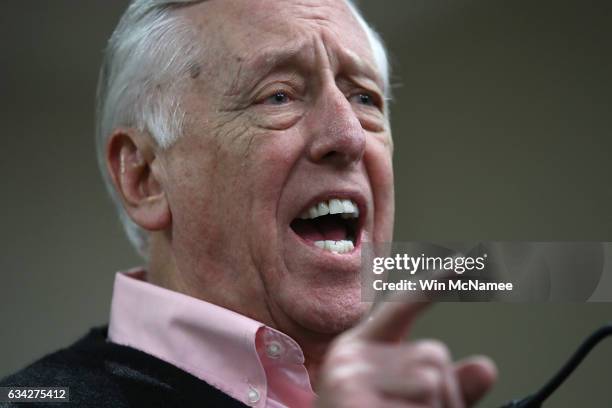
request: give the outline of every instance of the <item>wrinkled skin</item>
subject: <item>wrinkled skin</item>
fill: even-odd
[[[370,306],[360,301],[360,248],[343,256],[324,251],[300,240],[288,225],[314,200],[323,195],[355,198],[362,204],[362,241],[387,242],[392,239],[394,204],[391,133],[385,110],[382,82],[367,37],[344,2],[336,0],[210,0],[176,12],[196,29],[197,40],[205,50],[203,59],[192,62],[192,68],[181,79],[181,106],[185,113],[184,133],[169,149],[157,149],[150,136],[132,129],[117,129],[109,142],[108,167],[133,221],[151,232],[149,272],[152,283],[211,302],[254,318],[293,337],[304,350],[307,368],[319,391],[318,405],[340,407],[348,401],[372,401],[376,407],[390,401],[413,404],[396,406],[461,406],[472,402],[464,393],[460,372],[439,345],[398,345],[401,336],[382,343],[376,336],[356,335],[352,328],[363,318]],[[471,371],[471,378],[484,378],[483,391],[493,382],[494,369],[480,363],[480,376]],[[391,390],[384,388],[398,375],[406,381]],[[391,358],[396,346],[402,358]]]
[[[391,240],[394,209],[390,129],[383,111],[383,85],[375,66],[368,41],[343,1],[310,2],[318,7],[301,2],[262,1],[256,9],[242,1],[211,1],[191,8],[184,14],[200,28],[207,56],[182,101],[188,118],[184,136],[160,157],[165,172],[161,181],[172,213],[171,244],[181,283],[191,294],[251,316],[299,338],[313,336],[313,345],[356,324],[368,306],[360,302],[359,253],[340,258],[297,241],[288,225],[312,199],[322,193],[355,193],[362,196],[367,207],[364,240]],[[374,102],[365,105],[360,98],[361,93],[369,95]],[[284,91],[284,99],[277,101],[276,93]]]

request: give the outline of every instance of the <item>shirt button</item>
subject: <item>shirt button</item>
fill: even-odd
[[[266,346],[266,352],[269,357],[275,359],[279,357],[283,353],[283,349],[281,344],[280,343],[275,341],[270,341]]]
[[[249,391],[248,392],[248,399],[250,403],[254,404],[258,402],[260,398],[260,395],[256,388],[251,387]]]

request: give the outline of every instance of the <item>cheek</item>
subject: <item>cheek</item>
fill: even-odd
[[[218,139],[200,137],[185,135],[172,149],[168,159],[168,195],[173,221],[173,236],[176,242],[187,247],[201,250],[204,245],[213,246],[217,243],[221,244],[228,239],[228,225],[234,223],[236,219],[235,213],[241,210],[235,208],[245,201],[235,195],[237,189],[236,176],[239,172],[240,162],[234,158],[239,154],[216,142]]]
[[[210,222],[212,220],[220,220],[215,215],[220,197],[217,191],[218,178],[209,176],[213,171],[214,164],[203,160],[196,160],[192,154],[185,154],[181,159],[176,161],[171,173],[171,182],[168,188],[168,197],[173,219],[173,236],[181,239],[180,235],[187,236],[194,236],[198,230],[206,230],[213,237],[215,233]]]
[[[389,144],[380,142],[369,143],[365,151],[364,159],[373,195],[375,208],[374,221],[375,228],[374,233],[374,240],[378,242],[387,242],[391,241],[393,232],[394,212],[394,176],[391,152]]]
[[[292,130],[280,132],[273,132],[267,131],[261,134],[258,143],[251,153],[249,171],[242,176],[248,185],[244,185],[249,191],[251,234],[251,246],[259,256],[260,261],[264,263],[262,270],[264,274],[272,274],[264,279],[275,280],[283,273],[277,269],[281,262],[280,257],[281,236],[284,232],[279,208],[285,187],[290,179],[292,172],[301,155],[302,149],[299,134]]]
[[[304,144],[299,132],[294,129],[283,131],[263,131],[256,137],[257,141],[253,146],[250,153],[247,157],[249,170],[249,174],[243,176],[252,190],[256,191],[257,195],[254,200],[266,206],[268,210],[276,209],[280,197],[293,169],[301,156]]]

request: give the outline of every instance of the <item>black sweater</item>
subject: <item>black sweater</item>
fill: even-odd
[[[87,335],[72,345],[46,356],[20,371],[0,381],[2,387],[14,386],[25,387],[69,387],[70,403],[52,403],[7,404],[0,403],[0,407],[32,407],[36,406],[77,407],[110,407],[114,408],[137,407],[246,407],[242,403],[221,392],[205,382],[178,368],[157,358],[135,349],[107,342],[107,326],[92,329]]]

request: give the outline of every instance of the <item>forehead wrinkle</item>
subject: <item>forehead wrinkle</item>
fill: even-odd
[[[222,40],[229,25],[244,26],[247,37],[236,41],[223,42],[217,52],[225,55],[227,78],[222,95],[233,97],[254,89],[264,78],[280,68],[295,68],[299,71],[313,70],[315,48],[311,50],[313,59],[309,61],[301,58],[300,53],[315,40],[323,41],[335,72],[355,77],[360,76],[367,77],[384,89],[383,76],[370,60],[374,58],[372,47],[364,31],[351,11],[345,1],[298,0],[277,2],[270,0],[270,4],[274,3],[272,10],[266,13],[245,12],[242,0],[227,0],[232,7],[216,10],[225,17],[217,33]],[[256,46],[241,47],[253,42],[249,39],[257,38],[262,35],[262,42],[269,38],[273,43],[262,49]],[[219,5],[220,3],[204,1],[201,5]],[[197,25],[202,30],[210,25],[201,23]],[[287,26],[298,29],[297,33],[293,30],[287,31]],[[189,15],[192,20],[200,16]]]
[[[306,39],[288,45],[283,48],[271,47],[250,58],[238,58],[238,68],[231,86],[227,93],[229,95],[235,95],[251,89],[262,79],[282,67],[300,67],[302,72],[309,71],[314,71],[320,68],[328,68],[337,74],[342,73],[359,76],[366,76],[376,83],[383,90],[382,78],[373,64],[350,49],[339,46],[332,40],[326,40],[329,36],[324,34],[319,41],[315,35],[310,42]],[[322,61],[322,67],[309,67],[310,62],[315,61]],[[321,58],[324,54],[328,58]]]
[[[362,58],[356,53],[348,49],[343,49],[339,56],[341,62],[341,66],[346,67],[346,72],[351,75],[357,75],[359,76],[364,75],[376,83],[382,91],[384,88],[384,81],[376,66],[367,60]]]
[[[330,1],[323,1],[319,0],[315,1],[298,1],[294,0],[294,1],[284,3],[288,9],[292,10],[298,19],[314,21],[326,25],[330,25],[332,22],[329,17],[333,14],[334,10],[346,13],[352,17],[352,14],[345,1],[332,0]]]
[[[329,59],[332,63],[331,65],[341,72],[344,67],[350,68],[346,71],[357,74],[364,74],[369,77],[382,89],[384,89],[384,81],[380,72],[377,66],[348,47],[335,44],[332,38],[343,36],[337,30],[343,28],[348,29],[350,25],[353,25],[352,30],[357,29],[363,41],[370,53],[369,57],[374,58],[374,51],[365,31],[351,11],[346,1],[335,1],[331,3],[319,4],[303,0],[290,3],[293,8],[301,9],[301,13],[296,16],[297,20],[303,21],[309,24],[314,24],[320,27],[323,35],[323,43]],[[331,8],[341,9],[347,13],[348,20],[339,25],[329,18]],[[328,44],[334,44],[337,51],[337,56],[332,53]],[[349,19],[353,24],[348,24]]]
[[[383,79],[375,65],[348,47],[342,47],[332,40],[327,40],[330,36],[324,35],[323,45],[332,69],[337,75],[345,74],[349,76],[365,76],[373,81],[379,86],[381,90],[384,89]]]

